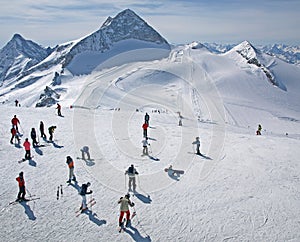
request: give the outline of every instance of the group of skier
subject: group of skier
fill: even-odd
[[[126,227],[130,225],[131,219],[135,214],[135,210],[132,216],[130,212],[130,207],[134,207],[134,203],[130,200],[130,196],[129,192],[135,193],[137,188],[136,177],[139,174],[133,164],[125,171],[125,176],[128,175],[128,193],[124,196],[119,198],[118,203],[120,206],[119,225],[120,227],[124,226],[124,222],[123,218],[126,214]],[[82,184],[81,188],[79,193],[82,198],[82,202],[80,207],[80,211],[82,212],[88,209],[86,195],[94,192],[88,188],[92,185],[88,182]],[[147,129],[149,126],[150,115],[147,112],[144,119],[143,128],[143,155],[148,155],[148,146],[149,146]],[[17,201],[26,201],[25,195],[26,193],[24,175],[21,171],[16,179],[19,185],[19,192],[17,196]],[[74,173],[74,162],[71,156],[66,156],[66,163],[69,169],[69,173],[67,183],[71,183],[73,181],[77,183],[76,177]],[[25,149],[25,159],[27,160],[31,159],[30,147],[30,143],[27,137],[23,145]],[[12,136],[12,140],[16,135],[19,140],[18,132],[19,134],[18,125],[20,122],[15,115],[12,121],[13,128],[15,131],[14,136]],[[33,147],[39,146],[38,145],[36,130],[33,127],[31,131],[31,136]],[[85,159],[85,154],[89,160],[90,158],[89,149],[85,145],[81,150],[83,159]],[[48,138],[47,137],[44,131],[44,125],[42,121],[40,121],[40,136],[44,139]],[[49,140],[51,141],[53,138],[53,133],[56,127],[57,126],[50,126],[48,130],[49,130]],[[192,143],[195,144],[197,148],[197,154],[201,154],[200,151],[200,144],[199,137]]]
[[[13,144],[15,143],[20,144],[21,140],[21,136],[22,136],[19,131],[20,121],[16,115],[15,114],[11,121],[12,126],[11,129],[11,136],[10,143]],[[36,128],[32,128],[30,134],[30,135],[32,142],[32,146],[35,148],[39,146],[39,141],[37,133],[35,129]],[[25,160],[27,160],[31,159],[30,153],[31,145],[28,138],[25,138],[23,145],[25,149]],[[44,125],[43,121],[40,121],[40,123],[39,128],[41,137],[45,140],[47,137],[45,133]],[[56,128],[56,126],[51,126],[48,128],[49,136],[49,140],[53,142],[53,135],[54,131]]]

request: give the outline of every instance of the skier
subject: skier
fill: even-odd
[[[130,201],[130,196],[131,195],[127,194],[125,196],[120,198],[118,202],[119,205],[120,203],[120,211],[119,222],[119,226],[122,226],[123,224],[123,218],[125,212],[126,214],[126,228],[130,223],[130,213],[129,206],[133,207],[134,205],[134,203]]]
[[[28,142],[28,138],[26,138],[24,143],[23,144],[23,145],[25,149],[25,160],[29,160],[31,159],[31,155],[30,146],[31,145],[29,141]]]
[[[38,147],[38,143],[36,139],[37,137],[36,132],[34,128],[32,128],[31,132],[31,136],[32,142],[34,149],[37,145]]]
[[[11,121],[12,125],[12,127],[14,127],[15,128],[17,132],[19,132],[18,129],[18,124],[20,124],[20,122],[18,118],[17,118],[15,114]]]
[[[257,132],[256,130],[256,135],[261,135],[262,127],[260,123],[258,126]]]
[[[92,184],[89,182],[85,183],[87,184],[82,184],[82,185],[81,189],[80,194],[82,197],[82,204],[80,208],[83,211],[87,210],[86,198],[86,194],[92,194],[93,191],[92,190],[88,191],[87,192],[88,187]]]
[[[75,182],[76,182],[76,178],[74,174],[74,164],[73,159],[69,156],[67,156],[66,159],[67,159],[66,162],[68,164],[69,170],[69,181],[68,179],[67,183],[71,183],[71,179],[72,180]]]
[[[143,148],[143,155],[148,155],[148,144],[150,147],[150,144],[148,142],[148,138],[146,138],[142,140]]]
[[[44,125],[43,121],[40,121],[40,127],[39,127],[41,135],[42,138],[46,139],[46,136],[44,132]]]
[[[57,105],[57,109],[56,107],[58,114],[58,116],[62,116],[61,111],[61,106],[58,102]]]
[[[127,190],[131,191],[132,190],[134,193],[136,190],[136,182],[135,175],[138,175],[139,174],[134,167],[133,163],[127,170],[126,169],[125,175],[128,174],[129,180],[129,189]],[[131,188],[131,186],[133,186],[133,191]]]
[[[178,112],[179,126],[182,126],[182,121],[183,117],[180,112]]]
[[[150,117],[148,113],[146,111],[145,118],[144,116],[145,123],[149,125],[149,121]]]
[[[15,100],[15,106],[18,107],[18,105],[19,101],[17,100]]]
[[[145,139],[147,136],[147,132],[148,124],[146,123],[145,122],[142,126],[143,130],[143,135]]]
[[[50,137],[49,138],[50,141],[52,141],[53,137],[54,130],[56,129],[56,126],[50,126],[48,129]]]
[[[19,185],[19,193],[18,193],[16,201],[22,201],[26,200],[25,197],[26,191],[25,187],[25,183],[23,175],[23,172],[20,172],[19,175],[20,176],[16,178],[17,181]]]
[[[196,153],[197,155],[201,155],[200,148],[200,142],[199,137],[196,137],[196,140],[191,144],[196,145]]]
[[[182,126],[182,119],[179,115],[179,126]]]
[[[90,159],[89,147],[88,146],[84,146],[80,151],[82,152],[82,159],[85,160],[85,153],[87,155],[87,159],[90,160]]]
[[[16,141],[17,139],[19,144],[20,142],[20,140],[17,134],[17,132],[15,128],[13,127],[12,126],[11,131],[12,136],[10,142],[12,145],[13,143],[13,141],[14,137]]]

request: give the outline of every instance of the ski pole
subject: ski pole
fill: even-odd
[[[124,179],[125,191],[126,189],[126,174],[124,174]]]
[[[26,190],[29,195],[29,197],[32,197],[32,195],[26,187]]]
[[[90,201],[94,200],[93,199],[93,196],[91,192],[91,196]],[[92,213],[92,206],[90,206],[90,209]],[[92,203],[92,202],[91,201],[91,203]]]
[[[24,135],[24,130],[21,125],[20,123],[19,123],[21,130],[22,128],[22,132]]]

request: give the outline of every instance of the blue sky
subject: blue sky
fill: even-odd
[[[59,0],[1,0],[0,17],[0,49],[12,38],[15,33],[21,34],[24,38],[32,40],[44,46],[53,46],[85,36],[99,29],[108,16],[114,17],[121,11],[128,8],[134,11],[171,43],[188,43],[192,41],[224,43],[239,43],[246,39],[254,44],[282,43],[300,45],[299,25],[300,21],[300,0],[214,0],[118,0],[114,1],[96,0],[69,0],[65,1]]]

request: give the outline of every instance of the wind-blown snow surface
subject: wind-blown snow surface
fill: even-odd
[[[12,107],[6,104],[1,106],[2,117],[0,127],[2,136],[0,153],[1,163],[1,230],[0,235],[3,241],[197,241],[299,241],[300,237],[300,185],[299,149],[300,139],[299,68],[274,59],[272,72],[286,86],[286,91],[272,86],[260,71],[254,67],[245,64],[239,55],[215,55],[204,49],[192,50],[186,47],[179,47],[171,52],[170,58],[159,61],[131,63],[99,71],[76,79],[77,88],[71,88],[73,84],[70,78],[62,79],[62,86],[68,90],[68,96],[64,96],[62,117],[55,116],[55,108]],[[23,148],[9,144],[10,121],[15,113],[20,119],[23,138],[28,137],[32,127],[38,129],[39,121],[43,120],[46,126],[57,125],[53,143],[48,143],[40,138],[40,142],[47,146],[33,149],[34,159],[20,164],[16,163],[24,154]],[[127,232],[119,234],[117,229],[119,210],[117,200],[127,192],[127,179],[124,172],[130,164],[135,164],[139,172],[137,194],[133,198],[137,214]],[[75,159],[75,172],[79,185],[90,180],[96,204],[89,213],[75,217],[75,210],[79,208],[81,200],[76,186],[67,186],[68,170],[65,160],[68,154]],[[21,204],[7,206],[8,202],[15,199],[18,189],[15,179],[21,170],[24,171],[27,189],[42,199]],[[150,129],[151,157],[142,157],[142,124],[146,110],[150,115]],[[171,164],[176,169],[184,170],[185,174],[177,180],[169,176],[163,169]],[[203,157],[194,156],[192,142],[196,136],[200,136]],[[80,148],[85,145],[89,145],[92,161],[79,160]],[[262,136],[256,136],[255,131],[259,122],[264,128]],[[63,184],[63,196],[56,200],[57,187]],[[178,110],[183,117],[183,127],[178,126]]]

